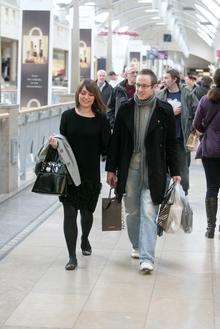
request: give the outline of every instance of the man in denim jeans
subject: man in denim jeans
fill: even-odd
[[[169,174],[176,182],[180,182],[179,170],[177,154],[177,145],[175,123],[175,119],[171,105],[166,102],[161,101],[155,97],[155,88],[157,83],[157,79],[153,71],[144,68],[137,76],[136,87],[136,91],[134,97],[120,107],[116,119],[114,129],[106,163],[107,177],[107,183],[112,187],[116,187],[116,194],[119,201],[124,197],[128,233],[132,246],[132,252],[131,256],[134,258],[140,258],[140,271],[147,272],[154,270],[155,251],[157,232],[157,226],[156,222],[159,206],[163,198],[166,186],[167,174]]]

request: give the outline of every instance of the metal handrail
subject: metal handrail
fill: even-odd
[[[23,114],[37,112],[45,111],[49,109],[57,108],[61,107],[65,105],[74,105],[74,101],[70,101],[70,102],[61,103],[50,105],[48,107],[48,105],[40,107],[27,109],[19,110],[19,114]]]
[[[4,113],[0,114],[0,120],[4,119],[9,118],[9,113]]]

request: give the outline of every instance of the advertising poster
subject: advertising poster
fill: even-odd
[[[90,29],[80,29],[80,77],[81,79],[90,78],[91,76],[91,46],[92,30]]]
[[[130,52],[129,57],[130,65],[135,65],[138,71],[140,70],[140,52]]]
[[[49,44],[50,16],[50,11],[35,11],[23,10],[22,31],[22,35],[21,78],[21,107],[25,107],[27,108],[45,106],[48,102],[48,66]]]

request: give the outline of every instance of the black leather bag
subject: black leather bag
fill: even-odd
[[[67,184],[67,171],[66,166],[60,161],[57,150],[52,150],[49,148],[45,161],[36,164],[35,171],[37,173],[37,177],[31,192],[45,194],[57,195],[61,196],[66,194]]]
[[[111,193],[112,189],[111,188],[109,194],[108,198],[102,198],[102,231],[118,231],[122,229],[122,206],[120,201],[119,203],[116,197],[111,197]]]

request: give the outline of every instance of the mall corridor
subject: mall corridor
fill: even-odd
[[[20,243],[0,261],[0,329],[37,329],[44,328],[63,329],[67,328],[82,329],[116,329],[120,328],[133,329],[216,329],[220,327],[220,253],[219,242],[220,236],[217,232],[214,240],[209,240],[204,237],[206,224],[204,204],[205,181],[201,163],[194,160],[191,169],[191,190],[189,198],[194,212],[194,226],[192,234],[179,233],[158,238],[156,266],[155,271],[149,275],[144,275],[138,272],[138,261],[130,258],[130,249],[126,229],[119,232],[101,232],[101,203],[99,202],[95,215],[95,223],[91,236],[91,243],[93,247],[92,257],[83,257],[78,245],[77,252],[79,267],[74,271],[65,271],[64,266],[67,260],[67,255],[62,228],[62,207],[51,214],[47,220]],[[101,194],[105,195],[109,192],[105,184]],[[106,178],[103,173],[103,183]]]

